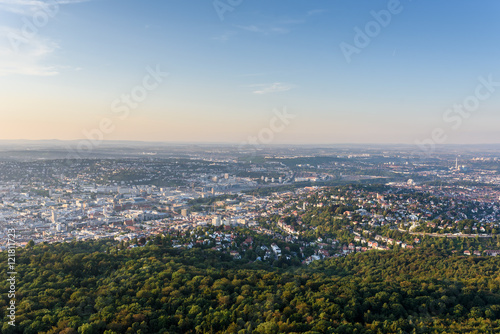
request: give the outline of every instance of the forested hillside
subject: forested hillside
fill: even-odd
[[[157,239],[155,243],[133,249],[120,249],[112,241],[46,245],[40,244],[31,249],[17,250],[16,327],[10,326],[6,315],[8,283],[4,278],[1,282],[2,333],[305,333],[500,333],[500,259],[492,257],[461,257],[432,248],[412,250],[374,251],[314,263],[306,267],[275,268],[268,264],[236,262],[222,253],[194,248],[190,250],[174,249]],[[8,263],[4,251],[0,256],[2,263]]]

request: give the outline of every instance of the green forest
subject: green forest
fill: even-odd
[[[16,326],[10,326],[6,311],[9,300],[5,270],[0,286],[1,291],[2,333],[204,333],[482,333],[500,333],[500,259],[493,257],[472,257],[450,256],[446,251],[435,248],[408,250],[374,251],[314,262],[309,266],[278,268],[266,263],[235,262],[228,254],[207,249],[194,248],[189,250],[172,248],[165,238],[157,237],[143,247],[123,249],[114,241],[103,241],[44,244],[16,250]],[[2,263],[7,263],[7,254],[3,251],[0,255]]]

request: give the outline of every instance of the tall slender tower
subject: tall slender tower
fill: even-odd
[[[458,170],[458,158],[456,158],[456,162],[455,169]]]

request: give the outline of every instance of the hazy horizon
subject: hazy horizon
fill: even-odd
[[[249,146],[260,146],[264,147],[283,146],[306,146],[310,147],[331,146],[371,146],[375,147],[392,146],[405,146],[414,147],[414,143],[402,143],[398,142],[390,143],[375,143],[361,142],[357,143],[353,142],[338,142],[334,143],[322,142],[316,143],[282,143],[260,144],[253,145],[251,144],[246,144]],[[100,145],[107,144],[132,143],[141,144],[183,145],[207,145],[205,146],[217,145],[238,146],[243,144],[236,142],[220,142],[186,141],[156,141],[140,140],[118,139],[108,140],[104,139],[96,144],[94,148],[98,148]],[[0,139],[0,143],[6,143],[10,142],[15,143],[76,143],[89,140],[85,138],[80,138],[78,139]],[[500,145],[500,142],[486,142],[482,143],[452,143],[436,144],[436,147],[475,146],[495,146]]]

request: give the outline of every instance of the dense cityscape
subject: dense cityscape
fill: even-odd
[[[275,148],[252,163],[245,155],[227,158],[231,148],[220,148],[217,158],[197,152],[190,158],[123,158],[64,160],[5,160],[1,162],[0,213],[3,240],[7,240],[7,230],[16,229],[18,245],[25,246],[32,240],[33,244],[108,239],[127,242],[133,248],[142,239],[150,239],[157,235],[171,235],[174,246],[190,248],[197,244],[208,245],[220,251],[230,252],[236,260],[243,256],[251,242],[235,242],[235,233],[241,238],[250,240],[256,234],[269,236],[268,244],[263,244],[257,253],[247,256],[250,260],[285,259],[303,262],[372,249],[385,250],[396,245],[403,248],[419,247],[420,238],[470,238],[477,244],[460,250],[463,254],[496,255],[500,217],[499,190],[500,177],[495,166],[498,157],[491,153],[477,152],[451,161],[451,155],[414,163],[403,151],[379,151],[313,156],[293,155]],[[312,210],[331,210],[333,220],[343,232],[319,229],[311,217]],[[282,250],[274,243],[279,241],[286,250]]]

